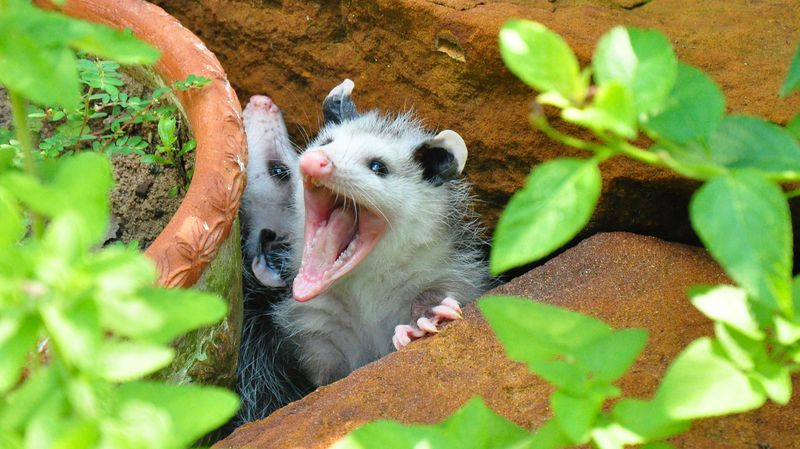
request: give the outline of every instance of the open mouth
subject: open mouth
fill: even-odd
[[[304,183],[305,222],[304,231],[304,246],[300,270],[293,284],[293,295],[295,300],[303,302],[312,299],[324,292],[339,279],[353,269],[368,256],[386,230],[386,222],[383,217],[369,209],[339,195],[307,178]]]

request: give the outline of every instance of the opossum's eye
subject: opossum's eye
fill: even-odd
[[[379,176],[384,176],[388,175],[388,170],[385,164],[381,161],[377,159],[374,159],[369,162],[369,167],[372,172]]]
[[[277,162],[270,162],[268,165],[268,171],[270,176],[281,182],[286,182],[289,178],[289,170],[287,166],[281,163]]]

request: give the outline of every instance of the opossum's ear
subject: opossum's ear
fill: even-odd
[[[445,182],[457,178],[463,170],[467,157],[467,149],[464,141],[455,131],[446,130],[421,145],[414,152],[414,158],[423,167],[423,178],[436,186],[440,186]]]
[[[350,79],[345,79],[343,82],[330,91],[330,92],[323,102],[323,114],[324,124],[332,123],[335,124],[341,123],[342,121],[354,118],[358,116],[358,112],[351,96],[354,84]]]

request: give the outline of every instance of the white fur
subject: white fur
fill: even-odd
[[[248,261],[252,261],[259,251],[258,242],[260,229],[271,229],[280,237],[290,239],[291,221],[287,219],[291,212],[295,179],[285,182],[281,182],[271,176],[268,169],[270,162],[280,162],[290,168],[290,176],[296,178],[296,171],[291,170],[296,164],[298,156],[292,148],[285,125],[279,110],[265,111],[252,107],[249,103],[244,112],[244,122],[248,145],[247,185],[242,198],[242,209],[245,214],[244,232],[245,236],[244,251]]]
[[[382,214],[388,222],[387,231],[366,259],[323,294],[306,302],[296,302],[290,296],[276,305],[275,320],[297,347],[302,366],[313,382],[322,385],[341,378],[355,369],[392,351],[392,336],[395,325],[413,322],[412,309],[420,305],[430,308],[448,295],[464,304],[476,298],[488,284],[487,270],[480,258],[479,226],[469,206],[468,188],[463,181],[455,180],[436,186],[422,178],[422,169],[413,157],[413,151],[423,143],[437,138],[448,144],[463,147],[463,152],[455,155],[460,167],[466,159],[466,147],[460,137],[451,131],[436,136],[426,131],[408,114],[391,119],[372,112],[340,124],[326,126],[308,149],[322,148],[335,165],[334,179],[340,193]],[[301,182],[297,178],[295,199],[298,212],[293,233],[297,238],[292,244],[298,265],[303,247],[303,195]],[[377,176],[369,168],[370,161],[377,157],[384,161],[389,173],[386,177]]]

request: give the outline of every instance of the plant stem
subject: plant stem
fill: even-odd
[[[16,137],[19,142],[22,149],[25,172],[31,177],[38,178],[32,143],[27,121],[26,103],[24,97],[20,94],[10,89],[8,92],[12,108],[13,121]],[[33,236],[38,239],[43,233],[43,218],[35,212],[31,212],[31,219]]]
[[[81,139],[86,128],[88,124],[89,116],[90,98],[93,93],[93,87],[90,86],[85,98],[84,104],[84,108],[83,119],[81,127],[77,137],[77,142],[80,146]]]
[[[578,138],[562,133],[550,125],[544,113],[535,111],[529,115],[529,123],[540,130],[551,139],[581,150],[597,152],[605,147]]]
[[[102,146],[98,151],[102,154],[108,146],[115,140],[124,133],[124,132],[136,119],[149,110],[156,104],[152,102],[137,112],[118,129]]]

